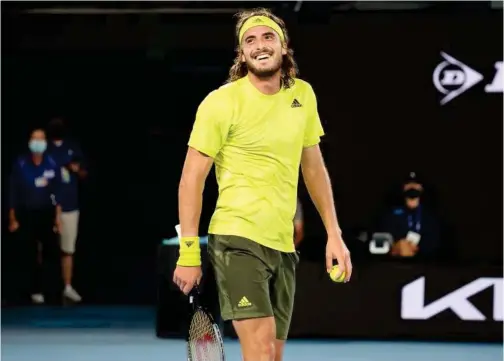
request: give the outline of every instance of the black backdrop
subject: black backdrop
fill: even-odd
[[[177,221],[177,186],[191,124],[197,106],[206,94],[223,82],[233,58],[233,25],[230,17],[115,16],[3,15],[2,90],[2,179],[4,185],[13,155],[24,147],[29,126],[46,123],[52,114],[62,114],[68,119],[89,157],[91,176],[83,191],[82,231],[79,245],[77,277],[79,287],[89,302],[151,302],[154,298],[154,253],[161,237],[174,235],[173,226]],[[456,255],[460,261],[502,263],[502,93],[486,94],[483,87],[493,79],[495,61],[502,61],[502,14],[496,11],[451,14],[421,13],[351,13],[334,17],[329,24],[301,24],[291,19],[289,23],[302,78],[311,82],[318,96],[320,113],[328,135],[323,144],[327,165],[333,181],[341,223],[348,229],[368,226],[392,183],[412,169],[420,172],[439,192],[439,211],[455,229]],[[444,106],[439,105],[441,97],[432,83],[432,73],[441,60],[442,50],[482,73],[485,80]],[[307,253],[322,254],[324,239],[322,225],[302,186],[300,193],[305,204]],[[211,175],[207,188],[201,233],[205,231],[216,196],[214,179]]]

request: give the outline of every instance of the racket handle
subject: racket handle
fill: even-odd
[[[200,292],[198,286],[199,285],[195,285],[191,291],[189,295],[189,303],[192,304],[190,305],[199,304],[198,297],[199,299]]]
[[[199,302],[199,297],[200,293],[198,288],[196,284],[191,291],[189,295],[189,304],[193,306],[194,307],[198,307],[200,303]]]

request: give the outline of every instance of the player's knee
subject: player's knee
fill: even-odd
[[[272,339],[262,337],[260,338],[249,338],[247,341],[246,339],[247,347],[241,339],[242,347],[243,361],[276,361],[276,353],[274,340]]]
[[[253,319],[234,322],[235,328],[238,334],[242,348],[242,352],[244,357],[244,361],[274,361],[276,352],[275,349],[275,326],[273,318],[265,318],[261,319]]]
[[[247,348],[243,347],[242,350],[243,357],[243,361],[275,361],[275,345],[273,340],[262,338],[249,340],[249,347]]]
[[[270,361],[274,361],[276,352],[275,351],[275,346],[274,339],[266,338],[261,338],[256,341],[256,345],[258,360]]]

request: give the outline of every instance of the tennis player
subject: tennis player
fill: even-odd
[[[308,190],[327,230],[326,267],[331,270],[334,258],[346,275],[345,281],[349,281],[352,273],[350,254],[342,238],[336,215],[330,181],[319,146],[320,137],[324,134],[318,114],[316,97],[312,88],[307,82],[296,78],[297,70],[284,22],[263,8],[239,13],[236,33],[238,41],[237,56],[230,72],[227,84],[210,93],[199,106],[190,139],[179,188],[179,218],[181,227],[180,254],[173,280],[186,295],[202,276],[198,232],[205,180],[214,162],[219,189],[219,197],[209,228],[209,258],[215,270],[222,316],[226,320],[232,320],[240,342],[244,361],[281,361],[292,315],[295,289],[295,271],[298,260],[293,241],[293,220],[296,208],[299,165]]]

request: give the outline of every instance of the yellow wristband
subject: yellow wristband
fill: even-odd
[[[181,237],[180,240],[179,258],[176,265],[183,266],[201,266],[201,257],[200,248],[199,237]]]

